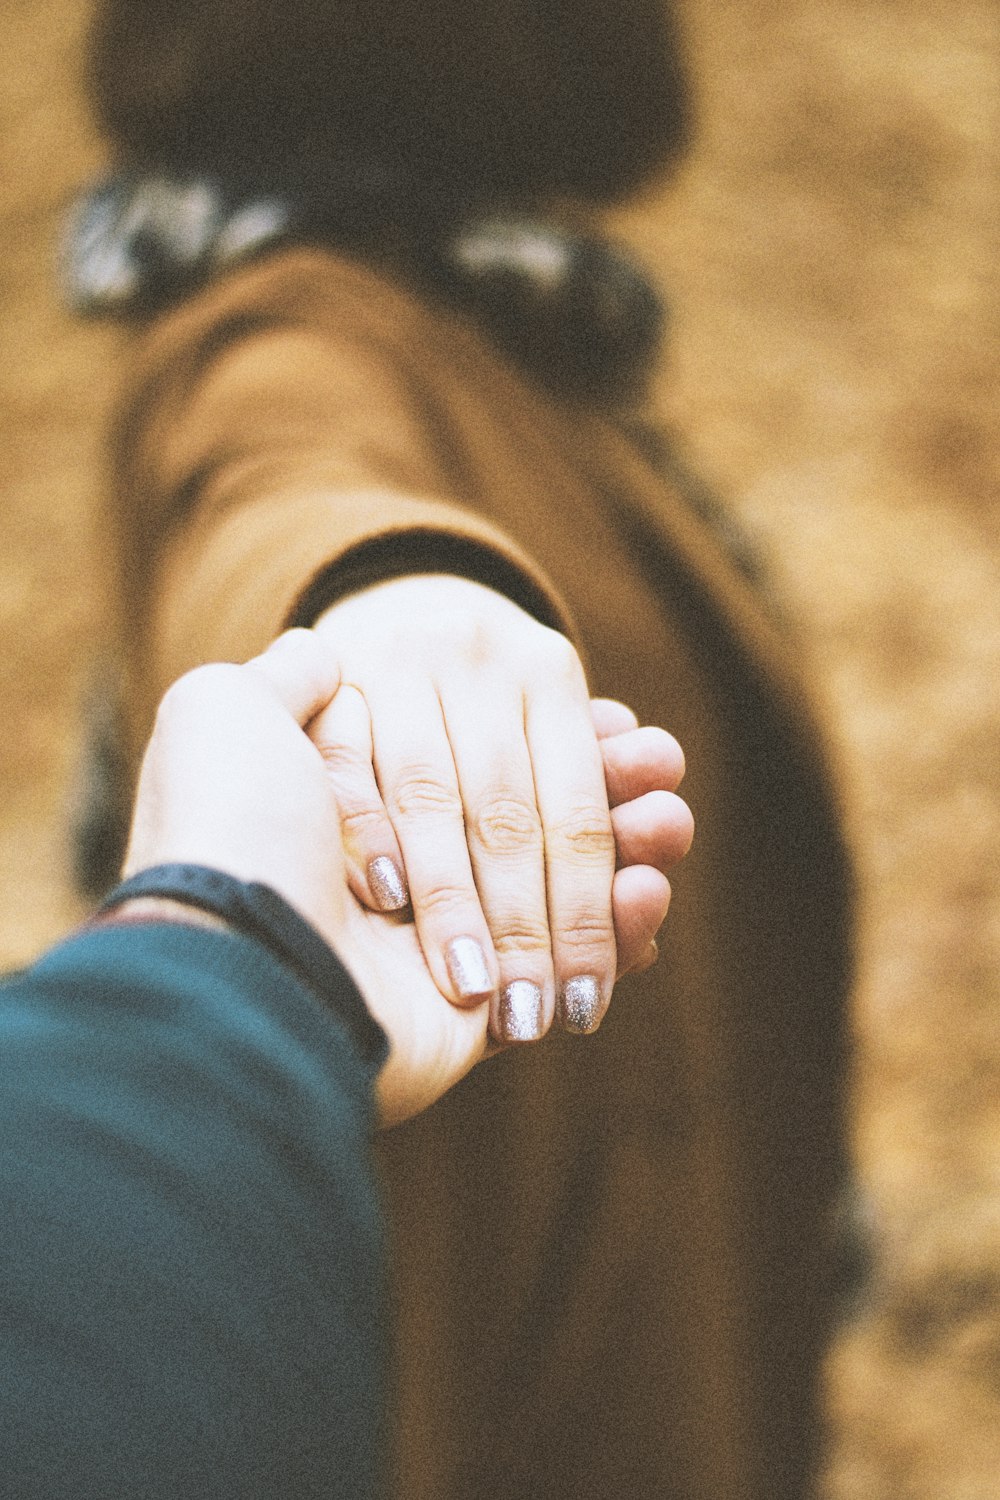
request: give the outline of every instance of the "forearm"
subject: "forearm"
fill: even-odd
[[[7,1481],[19,1496],[184,1495],[326,1495],[333,1474],[352,1497],[375,1493],[384,1393],[384,1246],[370,1158],[371,1073],[336,1020],[284,965],[246,937],[182,925],[97,930],[70,940],[0,992],[0,1128],[5,1145],[0,1189],[8,1238],[2,1393]]]
[[[196,517],[165,547],[151,597],[147,695],[152,702],[183,671],[205,660],[242,660],[264,649],[270,640],[290,625],[310,625],[338,598],[393,577],[432,572],[459,574],[501,592],[546,624],[565,631],[572,629],[560,602],[525,556],[492,528],[441,503],[377,491],[347,492],[303,487],[257,493],[247,488],[223,509]]]
[[[435,325],[425,310],[393,288],[383,288],[374,276],[315,254],[286,255],[223,281],[164,318],[142,342],[129,382],[116,440],[124,627],[141,679],[131,687],[145,699],[145,731],[151,706],[167,683],[190,666],[209,658],[239,659],[258,651],[287,623],[308,623],[342,593],[405,572],[454,571],[505,593],[545,623],[570,630],[567,612],[549,581],[480,499],[481,483],[455,465],[455,443],[445,435],[456,414],[432,409],[414,349],[431,358]]]

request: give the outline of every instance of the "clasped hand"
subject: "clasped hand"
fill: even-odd
[[[500,1042],[535,1040],[557,1019],[569,1031],[590,1032],[600,1025],[617,975],[650,962],[650,940],[665,914],[670,890],[663,872],[688,847],[691,815],[674,793],[684,771],[680,747],[661,730],[637,731],[635,717],[619,704],[592,705],[580,660],[567,637],[545,627],[504,596],[480,584],[453,576],[429,575],[392,580],[345,599],[326,612],[315,627],[341,664],[343,686],[310,731],[327,764],[341,811],[350,886],[358,899],[384,909],[406,904],[405,880],[424,954],[438,988],[458,1005],[491,1001],[491,1034]]]
[[[248,665],[201,667],[176,683],[163,699],[142,771],[125,873],[172,860],[204,863],[273,886],[302,912],[337,950],[390,1039],[390,1055],[377,1087],[382,1123],[392,1124],[427,1106],[500,1044],[541,1037],[557,1013],[568,1030],[590,1031],[600,1024],[616,974],[649,966],[670,895],[664,871],[687,851],[693,829],[689,811],[674,791],[684,771],[680,748],[663,730],[640,727],[622,704],[589,700],[581,667],[570,644],[491,591],[461,579],[409,579],[367,591],[328,612],[315,631],[291,630]],[[393,589],[392,608],[376,595]]]

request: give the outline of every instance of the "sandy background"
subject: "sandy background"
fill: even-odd
[[[669,291],[676,322],[657,397],[702,473],[725,493],[761,542],[840,743],[850,823],[865,888],[865,929],[856,1013],[855,1133],[859,1167],[873,1204],[880,1245],[879,1275],[868,1310],[840,1340],[829,1362],[831,1436],[825,1500],[996,1500],[1000,1490],[1000,559],[997,515],[1000,385],[1000,10],[986,0],[684,0],[703,117],[699,149],[679,182],[622,221]],[[74,87],[86,7],[78,0],[0,0],[0,482],[3,544],[0,553],[0,965],[25,961],[78,915],[67,885],[64,829],[82,686],[101,629],[102,591],[98,518],[101,425],[114,385],[115,335],[74,325],[58,307],[52,283],[55,231],[66,195],[100,159]]]

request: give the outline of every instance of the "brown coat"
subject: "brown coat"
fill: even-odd
[[[289,621],[307,622],[340,591],[392,571],[450,567],[490,582],[578,639],[596,692],[615,696],[677,733],[689,757],[685,791],[699,826],[694,850],[678,875],[660,966],[624,985],[596,1038],[560,1039],[490,1062],[428,1114],[383,1142],[396,1259],[399,1343],[396,1494],[409,1500],[666,1497],[700,1500],[787,1500],[802,1494],[815,1449],[815,1376],[829,1308],[823,1276],[828,1210],[843,1173],[840,1106],[843,1018],[849,966],[849,879],[823,752],[789,652],[713,538],[612,422],[583,405],[560,404],[529,384],[457,315],[427,305],[371,270],[319,250],[291,250],[233,274],[161,320],[141,347],[119,433],[124,626],[138,744],[159,691],[180,671],[206,658],[246,658]]]

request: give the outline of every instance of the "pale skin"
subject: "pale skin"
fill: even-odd
[[[201,863],[270,885],[294,905],[337,950],[390,1039],[390,1056],[377,1081],[376,1096],[381,1123],[392,1125],[427,1107],[497,1046],[490,1036],[490,995],[459,1006],[441,992],[418,925],[375,912],[356,896],[347,875],[338,796],[328,762],[316,746],[342,683],[342,665],[319,633],[295,629],[246,666],[212,665],[187,674],[164,696],[143,764],[124,873],[171,861]],[[619,870],[606,875],[608,903],[623,970],[649,962],[650,943],[665,913],[670,888],[662,871],[684,853],[690,838],[690,813],[670,821],[648,813],[649,779],[677,774],[673,742],[660,731],[636,728],[634,717],[621,704],[599,703],[592,719],[601,727],[599,758],[612,804]]]
[[[312,731],[326,760],[342,812],[349,883],[358,899],[379,906],[369,874],[374,861],[391,861],[408,889],[424,953],[438,988],[458,1005],[490,999],[492,1035],[511,1040],[506,996],[532,988],[539,1000],[530,1035],[541,1036],[557,1018],[574,1031],[596,1030],[608,1006],[616,977],[656,961],[651,937],[665,916],[670,894],[664,871],[687,850],[694,829],[688,808],[675,793],[685,770],[682,752],[670,735],[653,728],[640,731],[630,710],[604,700],[592,706],[582,664],[571,643],[489,588],[456,576],[430,575],[392,580],[345,599],[324,613],[315,628],[341,662],[344,686]],[[451,944],[472,940],[483,962],[456,967],[449,962]],[[582,990],[586,1004],[571,1006],[565,998]]]

